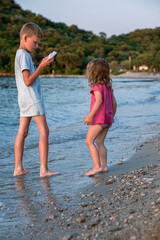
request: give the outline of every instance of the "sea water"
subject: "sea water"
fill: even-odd
[[[28,136],[25,142],[25,146],[23,160],[24,169],[28,170],[31,172],[22,178],[17,178],[13,177],[14,165],[14,144],[18,129],[19,123],[19,110],[17,100],[17,90],[14,77],[1,77],[0,80],[0,212],[0,223],[3,223],[3,229],[5,232],[9,225],[22,220],[22,215],[24,223],[29,222],[33,213],[33,209],[27,210],[35,196],[41,201],[45,198],[46,192],[60,196],[61,200],[68,195],[76,194],[81,187],[88,186],[93,183],[93,179],[85,176],[86,172],[94,166],[88,149],[85,144],[85,140],[88,128],[84,123],[83,117],[89,113],[90,103],[90,95],[87,78],[41,78],[41,84],[43,91],[46,113],[47,122],[50,130],[49,143],[49,151],[48,164],[50,169],[62,173],[61,175],[52,177],[45,179],[40,179],[39,174],[40,163],[39,154],[39,135],[37,127],[33,120],[31,122]],[[111,127],[105,140],[105,144],[108,150],[108,166],[115,164],[119,161],[125,161],[129,159],[134,152],[137,145],[153,137],[159,133],[160,127],[160,80],[130,79],[118,79],[114,78],[113,83],[114,93],[117,100],[118,106],[114,124]],[[25,211],[27,217],[24,218]]]

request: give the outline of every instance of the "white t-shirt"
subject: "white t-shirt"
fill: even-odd
[[[35,81],[31,86],[27,87],[24,81],[22,72],[24,71],[22,70],[28,70],[30,71],[30,75],[34,73],[36,69],[36,68],[29,53],[23,49],[18,49],[15,58],[15,73],[16,83],[18,91],[18,102],[20,109],[20,116],[27,117],[46,114],[45,113],[45,111],[42,93],[41,91],[40,80],[38,77]]]

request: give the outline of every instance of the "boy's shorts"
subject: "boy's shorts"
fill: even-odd
[[[42,101],[31,105],[25,106],[20,106],[20,117],[30,117],[40,115],[44,115],[45,113],[45,109],[44,104]]]

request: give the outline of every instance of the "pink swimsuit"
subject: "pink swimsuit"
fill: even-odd
[[[109,128],[112,124],[114,121],[113,117],[113,113],[112,100],[113,90],[110,90],[107,86],[103,84],[98,84],[100,85],[95,86],[90,89],[91,96],[91,100],[90,111],[91,111],[93,107],[96,100],[94,95],[94,91],[98,91],[101,92],[102,96],[102,103],[99,109],[95,115],[94,116],[92,120],[92,125],[99,124],[104,128]]]

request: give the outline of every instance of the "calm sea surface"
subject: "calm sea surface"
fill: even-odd
[[[41,78],[41,82],[44,98],[46,110],[46,116],[50,131],[49,144],[49,168],[62,173],[62,175],[56,176],[43,180],[39,178],[39,165],[40,167],[38,141],[39,136],[37,128],[33,120],[31,122],[29,134],[26,140],[23,160],[25,169],[30,170],[29,174],[19,179],[13,177],[14,165],[14,143],[19,124],[19,110],[17,100],[17,90],[14,78],[5,78],[1,77],[0,80],[0,215],[0,223],[3,223],[3,231],[5,232],[9,225],[13,225],[14,222],[21,221],[23,215],[23,224],[32,220],[29,212],[24,219],[25,203],[24,199],[28,201],[27,204],[30,205],[31,200],[35,195],[41,202],[48,190],[53,194],[64,197],[75,193],[82,187],[93,183],[93,179],[85,176],[85,174],[93,165],[88,149],[85,144],[85,139],[88,128],[83,122],[83,117],[89,113],[90,101],[90,96],[87,78]],[[122,79],[113,79],[113,86],[118,105],[117,113],[115,118],[115,122],[112,126],[105,141],[106,146],[108,149],[108,164],[109,166],[119,161],[125,161],[132,155],[136,146],[137,145],[154,136],[160,131],[160,81],[156,80]]]

